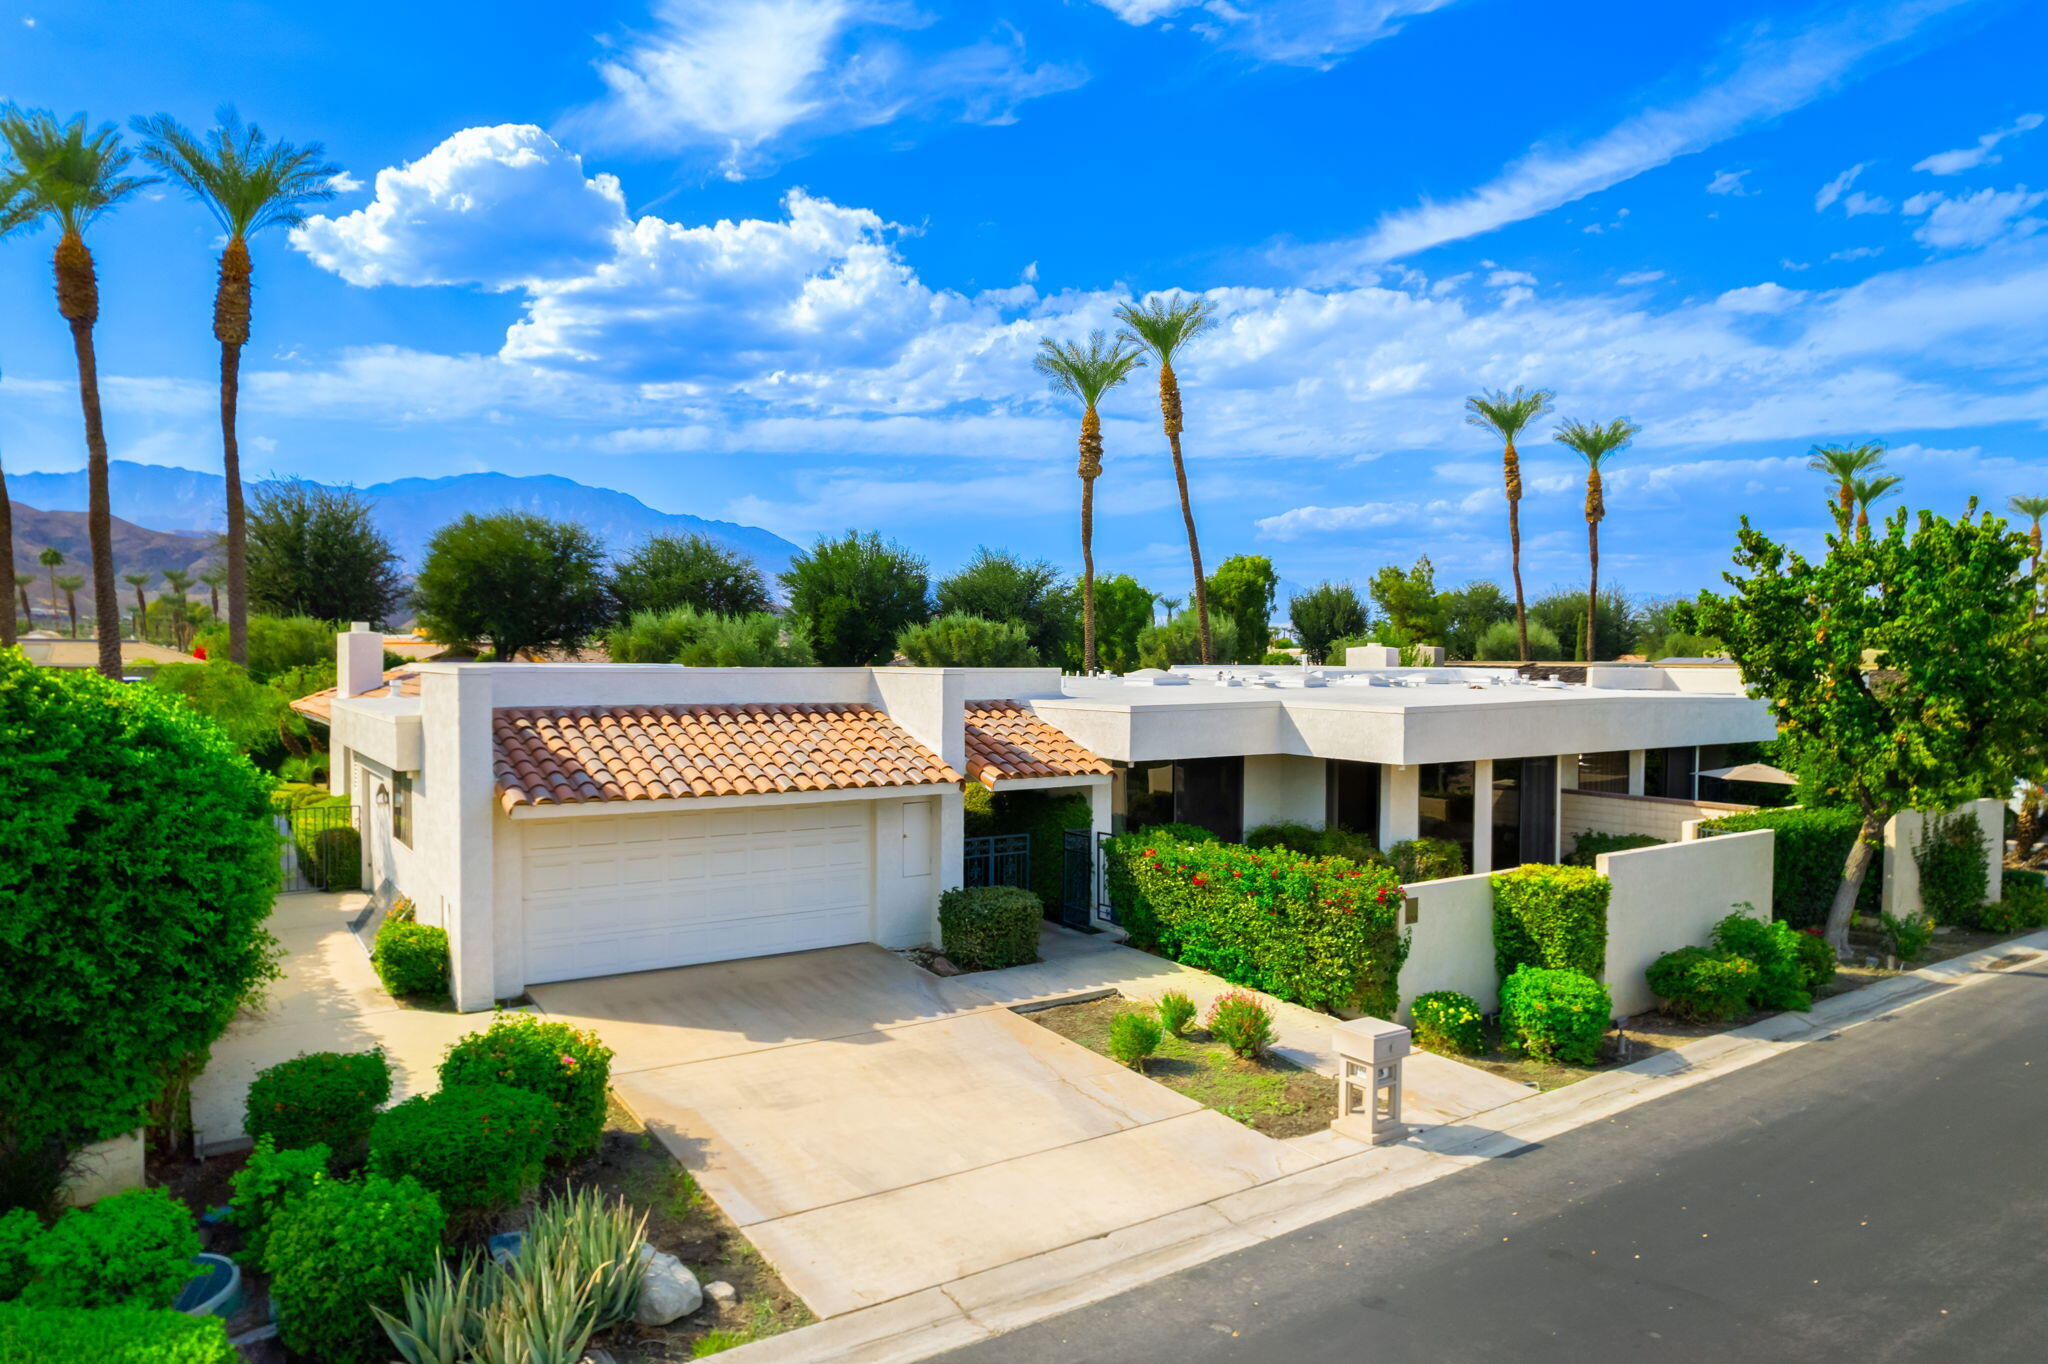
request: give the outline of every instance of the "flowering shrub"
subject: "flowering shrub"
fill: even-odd
[[[553,1105],[540,1095],[502,1084],[451,1087],[405,1101],[379,1116],[369,1139],[369,1169],[394,1180],[409,1176],[434,1195],[451,1216],[489,1210],[516,1202],[539,1184],[543,1162],[551,1147],[555,1124]]]
[[[1112,839],[1108,849],[1110,894],[1121,923],[1133,938],[1173,959],[1289,1001],[1316,1008],[1353,1007],[1384,1017],[1396,1008],[1398,971],[1408,949],[1397,920],[1404,899],[1393,870],[1337,857],[1308,857],[1281,847],[1258,849],[1211,841],[1181,842],[1157,826]]]
[[[1416,998],[1410,1006],[1411,1024],[1415,1040],[1427,1050],[1442,1053],[1471,1055],[1483,1051],[1482,1016],[1475,1000],[1460,992],[1444,990],[1426,993]]]
[[[1210,1035],[1242,1058],[1251,1059],[1259,1055],[1270,1042],[1274,1021],[1270,1008],[1244,992],[1232,991],[1220,996],[1212,1002],[1206,1022]]]
[[[605,1129],[610,1061],[614,1053],[591,1031],[578,1030],[567,1023],[541,1020],[527,1014],[503,1014],[487,1029],[452,1044],[438,1071],[443,1088],[496,1084],[509,1085],[543,1097],[553,1105],[556,1122],[552,1155],[567,1161],[595,1151]]]
[[[248,1089],[244,1130],[254,1139],[271,1138],[279,1150],[325,1143],[344,1164],[357,1160],[378,1110],[389,1097],[391,1085],[388,1063],[381,1049],[353,1053],[319,1052],[302,1055],[261,1071]]]
[[[1611,999],[1605,986],[1582,972],[1523,966],[1501,983],[1503,1037],[1533,1057],[1590,1065],[1597,1060],[1599,1043],[1612,1017]]]
[[[2008,871],[2003,875],[2001,899],[1983,904],[1977,918],[1977,926],[1987,932],[2012,933],[2048,926],[2048,885],[2038,873]]]

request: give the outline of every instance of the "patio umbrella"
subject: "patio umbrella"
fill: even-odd
[[[1699,776],[1734,781],[1794,786],[1799,783],[1796,777],[1774,766],[1761,763],[1748,763],[1730,767],[1700,771]]]

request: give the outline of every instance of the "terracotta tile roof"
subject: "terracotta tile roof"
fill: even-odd
[[[394,668],[384,671],[384,684],[360,694],[361,698],[375,698],[395,696],[416,697],[420,695],[420,675],[410,668]],[[289,706],[299,714],[322,723],[331,723],[332,702],[336,699],[338,688],[329,688],[292,701]]]
[[[776,703],[497,709],[494,716],[495,775],[501,802],[508,811],[522,804],[554,804],[762,794],[961,782],[961,776],[878,707],[849,703]]]
[[[966,764],[971,778],[991,788],[1003,779],[1108,775],[1113,771],[1109,763],[1021,704],[1012,700],[968,701],[965,706]]]

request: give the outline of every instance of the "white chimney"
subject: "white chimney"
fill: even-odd
[[[383,635],[381,631],[371,630],[367,622],[353,622],[349,630],[337,635],[338,694],[343,697],[359,695],[383,684]]]

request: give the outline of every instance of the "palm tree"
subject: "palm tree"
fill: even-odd
[[[1183,603],[1184,599],[1164,596],[1163,594],[1156,598],[1157,605],[1163,609],[1165,618],[1163,623],[1171,625],[1175,613]]]
[[[165,177],[184,186],[216,219],[227,236],[219,260],[213,332],[221,347],[220,403],[226,499],[226,576],[229,610],[229,654],[234,662],[247,666],[246,528],[237,431],[240,354],[250,335],[252,265],[246,238],[267,227],[294,227],[304,222],[308,208],[334,198],[330,182],[341,168],[326,161],[322,144],[270,143],[259,127],[243,123],[231,105],[217,112],[219,123],[202,141],[166,113],[134,122],[146,140],[141,156]]]
[[[0,468],[0,599],[8,600],[9,606],[0,616],[0,647],[12,647],[18,642],[13,602],[16,595],[17,582],[15,569],[11,515],[11,507],[5,483],[4,468]]]
[[[2042,589],[2043,519],[2048,517],[2048,497],[2013,496],[2010,500],[2010,507],[2015,514],[2029,518],[2031,523],[2030,537],[2032,579],[2035,584],[2033,614],[2037,618],[2040,613],[2040,596]]]
[[[173,619],[174,645],[180,649],[184,648],[187,623],[186,602],[193,580],[189,572],[174,570],[165,570],[162,574],[166,590],[161,599],[175,600],[176,609]]]
[[[1105,393],[1126,381],[1132,369],[1144,364],[1139,350],[1126,348],[1122,337],[1112,344],[1101,330],[1091,333],[1086,345],[1043,338],[1033,368],[1048,378],[1053,390],[1076,398],[1083,406],[1077,471],[1081,481],[1081,538],[1083,562],[1083,672],[1091,675],[1097,671],[1096,622],[1092,548],[1094,480],[1101,475],[1102,439],[1098,405]]]
[[[90,132],[83,114],[61,124],[47,111],[26,111],[10,103],[0,109],[0,141],[5,143],[6,161],[0,169],[0,237],[49,222],[60,229],[53,257],[58,307],[72,334],[88,453],[88,526],[99,670],[113,681],[122,678],[118,601],[113,565],[107,447],[99,391],[93,329],[100,311],[96,269],[83,235],[86,226],[152,180],[123,174],[129,160],[117,129],[108,124]]]
[[[1856,478],[1851,480],[1851,492],[1856,511],[1856,533],[1859,540],[1868,540],[1870,532],[1869,509],[1872,504],[1890,494],[1902,480],[1897,476],[1882,476],[1868,479]]]
[[[70,624],[70,637],[75,640],[78,634],[78,622],[76,602],[76,593],[86,585],[86,578],[81,575],[68,575],[53,578],[53,588],[64,593]]]
[[[153,575],[148,572],[124,574],[122,579],[133,588],[136,598],[136,636],[138,640],[146,638],[145,630],[146,604],[144,589]]]
[[[1588,523],[1590,578],[1586,617],[1584,658],[1588,662],[1597,661],[1596,614],[1597,610],[1599,557],[1598,528],[1606,513],[1602,475],[1603,460],[1628,447],[1641,428],[1624,417],[1602,425],[1566,419],[1554,434],[1554,439],[1580,454],[1588,466],[1585,516]]]
[[[213,617],[217,620],[221,617],[221,602],[220,595],[221,587],[228,581],[229,575],[225,569],[215,568],[198,574],[198,580],[208,588],[210,593],[210,606]],[[231,596],[231,602],[235,599]]]
[[[1549,411],[1554,394],[1547,389],[1526,390],[1519,386],[1510,391],[1487,391],[1466,400],[1467,424],[1492,432],[1503,441],[1504,479],[1509,512],[1512,575],[1515,589],[1516,616],[1521,662],[1530,661],[1524,589],[1520,568],[1519,502],[1522,496],[1522,483],[1515,438],[1532,422]]]
[[[1181,447],[1181,436],[1184,428],[1182,398],[1173,362],[1183,346],[1215,326],[1213,302],[1186,298],[1176,292],[1172,297],[1118,307],[1117,316],[1125,325],[1119,337],[1148,353],[1158,366],[1160,404],[1164,429],[1168,439],[1190,551],[1201,662],[1214,663],[1206,584]]]
[[[57,619],[56,570],[66,562],[65,557],[62,552],[53,547],[47,547],[38,554],[38,561],[48,572],[51,582],[50,590],[47,599],[53,627]],[[31,613],[30,622],[33,628],[33,618]]]
[[[1837,482],[1836,518],[1840,531],[1846,535],[1850,529],[1855,508],[1854,481],[1859,475],[1881,468],[1887,448],[1880,442],[1871,442],[1859,446],[1817,445],[1810,448],[1808,467],[1831,477]]]

